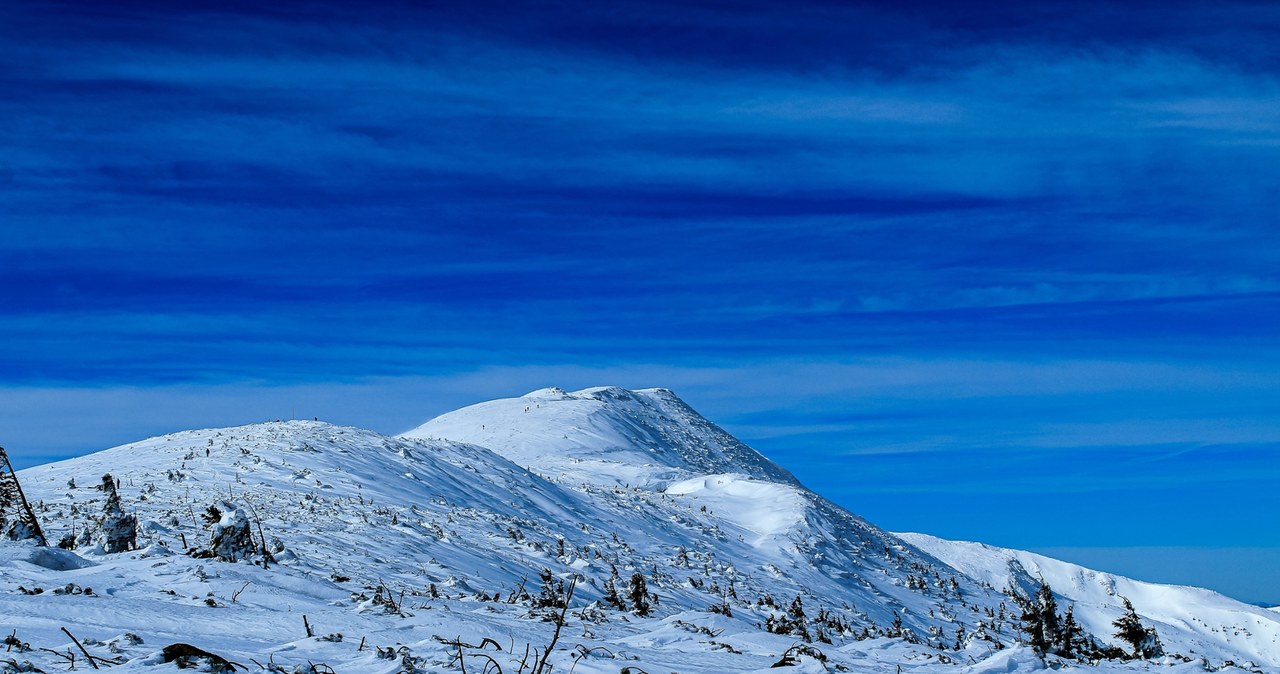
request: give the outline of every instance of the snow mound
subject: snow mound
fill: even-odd
[[[67,571],[87,568],[94,566],[94,562],[83,558],[73,552],[53,547],[40,547],[27,543],[6,543],[0,546],[0,565],[11,565],[15,562],[25,563],[51,571]]]
[[[31,563],[42,568],[57,571],[66,571],[87,568],[95,564],[69,551],[47,547],[34,550],[27,560]]]
[[[720,474],[689,479],[671,484],[666,489],[666,494],[686,496],[699,503],[713,513],[723,513],[722,518],[739,526],[755,535],[754,544],[758,547],[768,540],[784,535],[803,524],[808,503],[800,492],[792,486],[755,480],[740,475]]]
[[[964,669],[965,674],[1005,674],[1009,673],[1044,670],[1044,666],[1032,650],[1026,647],[1015,647],[998,652],[993,656]]]

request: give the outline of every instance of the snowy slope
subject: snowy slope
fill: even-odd
[[[934,539],[910,535],[897,539],[803,488],[794,477],[696,413],[665,388],[631,391],[609,387],[570,392],[554,388],[538,390],[519,398],[490,401],[443,415],[403,435],[454,439],[479,444],[556,481],[571,483],[641,483],[681,497],[694,497],[727,520],[750,532],[757,547],[798,539],[825,542],[808,548],[808,564],[854,581],[842,588],[858,600],[891,604],[921,634],[932,627],[953,630],[956,622],[965,622],[966,603],[977,606],[992,599],[991,587],[1002,591],[1014,579],[1023,590],[1034,594],[1039,566],[996,578],[955,563],[955,550]],[[1142,615],[1157,623],[1170,651],[1225,660],[1234,658],[1277,663],[1277,622],[1264,612],[1208,591],[1142,583],[1132,587],[1120,582]],[[1089,571],[1049,559],[1060,566],[1072,582],[1050,583],[1067,602],[1078,602],[1077,615],[1087,630],[1105,642],[1113,642],[1111,621],[1119,615],[1121,603],[1113,587],[1107,598],[1085,597],[1076,591]],[[962,601],[902,595],[902,575],[927,567],[931,572],[940,558],[956,569]],[[863,571],[875,543],[892,549],[897,568],[879,568],[880,575]],[[922,614],[956,614],[958,620],[944,625],[911,619]],[[732,466],[747,474],[711,474]]]
[[[1197,657],[1207,655],[1216,659],[1241,658],[1274,664],[1280,637],[1280,616],[1265,609],[1244,604],[1206,589],[1148,583],[1089,569],[1029,552],[995,547],[979,543],[950,541],[922,534],[897,534],[963,573],[999,588],[1015,585],[1032,594],[1041,578],[1052,587],[1060,602],[1074,605],[1076,615],[1086,630],[1099,634],[1112,632],[1111,621],[1123,614],[1122,597],[1128,597],[1142,617],[1156,628],[1166,649]]]
[[[863,588],[844,592],[844,581],[807,563],[814,533],[804,528],[798,512],[764,532],[730,506],[751,499],[754,489],[795,489],[728,474],[701,487],[690,482],[671,495],[649,489],[571,485],[538,477],[484,448],[463,443],[390,438],[372,432],[312,422],[287,422],[177,433],[22,472],[21,477],[52,541],[79,531],[102,509],[103,494],[93,488],[107,471],[120,479],[122,499],[142,520],[141,553],[107,555],[90,545],[77,550],[87,568],[56,572],[32,561],[25,548],[8,546],[0,616],[20,628],[18,638],[56,650],[66,644],[58,626],[103,642],[127,632],[145,636],[145,643],[191,641],[255,659],[331,652],[338,647],[298,642],[302,613],[322,629],[358,634],[379,645],[410,644],[416,656],[446,662],[448,654],[434,635],[504,636],[511,643],[533,643],[546,636],[526,601],[506,602],[522,585],[536,596],[539,569],[550,568],[559,578],[582,577],[574,598],[584,606],[603,597],[613,570],[644,574],[660,602],[650,620],[597,609],[606,645],[642,652],[644,661],[671,668],[689,660],[692,646],[706,655],[705,671],[733,671],[768,667],[795,641],[794,637],[766,634],[757,626],[778,609],[755,604],[770,595],[783,604],[802,594],[810,611],[837,611],[848,629],[890,621],[899,597],[915,594],[888,583],[882,602]],[[207,545],[209,534],[199,516],[209,506],[229,502],[255,511],[280,563],[267,570],[246,564],[194,559],[178,551]],[[389,618],[369,601],[380,586],[399,594],[413,616]],[[929,651],[895,641],[885,652],[930,659]],[[95,595],[54,595],[66,583],[95,588]],[[358,671],[376,671],[359,651],[342,653],[345,662],[362,662]],[[877,557],[867,568],[885,577],[894,565]],[[733,618],[707,613],[710,604],[731,604]],[[839,597],[856,597],[866,605],[846,608]],[[39,596],[22,595],[18,587],[47,589]],[[718,482],[748,489],[717,489]],[[181,629],[160,628],[178,619]]]
[[[809,643],[823,654],[798,655],[797,671],[1022,671],[1040,668],[1039,659],[1016,643],[1013,624],[988,620],[992,641],[972,638],[973,630],[1006,600],[985,568],[964,569],[947,546],[905,542],[806,490],[787,472],[695,413],[670,391],[598,388],[572,393],[551,389],[458,410],[399,438],[316,422],[280,422],[175,433],[19,473],[50,540],[81,539],[74,552],[0,541],[0,621],[34,650],[11,646],[0,662],[29,660],[47,671],[64,670],[77,648],[59,628],[66,626],[96,655],[118,659],[117,671],[169,671],[156,653],[167,643],[186,641],[256,668],[255,662],[305,668],[308,661],[327,663],[339,672],[459,671],[459,649],[474,672],[491,656],[508,672],[530,669],[527,654],[545,652],[552,630],[537,602],[544,568],[562,583],[577,579],[564,636],[550,657],[557,671],[763,672],[805,638],[797,632],[768,633],[796,597],[802,600]],[[1212,629],[1244,624],[1229,599],[1183,593],[1184,601],[1207,602],[1205,615],[1188,605],[1187,636],[1176,643],[1194,646],[1215,662],[1252,660],[1274,668],[1280,661],[1267,626],[1219,639]],[[259,555],[233,562],[198,557],[213,532],[201,516],[210,505],[244,512],[276,560],[264,569]],[[123,506],[140,519],[139,551],[106,554],[92,533],[106,496],[95,487],[108,472],[118,479]],[[646,580],[653,604],[649,617],[609,604],[606,597],[638,574]],[[488,636],[503,647],[479,651],[445,643],[456,639],[477,646]],[[1202,671],[1171,657],[1160,662],[1161,671]],[[1103,668],[1128,672],[1143,665],[1110,663]],[[1097,623],[1114,607],[1099,599]],[[954,651],[957,629],[971,635]],[[1157,598],[1157,585],[1133,601]],[[303,635],[303,614],[317,636]],[[1172,631],[1177,615],[1161,613]]]
[[[557,388],[540,389],[518,398],[494,400],[447,413],[401,435],[408,438],[462,438],[495,451],[518,464],[596,484],[643,485],[684,473],[741,473],[753,478],[797,485],[795,477],[705,419],[667,389],[628,390],[616,387],[598,387],[570,393]]]
[[[571,393],[554,387],[538,390],[521,397],[489,401],[444,414],[401,436],[407,438],[444,438],[483,446],[565,487],[585,486],[626,487],[658,492],[678,504],[694,507],[716,526],[735,532],[734,538],[717,544],[773,576],[778,587],[769,593],[833,595],[857,608],[857,618],[880,627],[899,618],[922,639],[932,631],[953,632],[957,624],[977,622],[976,612],[941,588],[908,588],[907,575],[932,575],[936,562],[895,537],[802,487],[793,475],[698,414],[667,389],[626,390],[616,387],[595,387]],[[956,576],[958,595],[999,597],[962,576]]]

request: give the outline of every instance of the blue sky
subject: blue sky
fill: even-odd
[[[1250,601],[1280,602],[1280,456],[1280,44],[1280,10],[1267,3],[936,3],[707,2],[515,3],[126,3],[12,3],[0,9],[0,439],[20,466],[86,452],[172,430],[299,415],[398,433],[453,407],[545,386],[666,386],[824,493],[885,527],[1046,550],[1143,577],[1209,585]],[[1210,559],[1250,560],[1242,570]]]

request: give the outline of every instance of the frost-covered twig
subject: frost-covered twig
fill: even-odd
[[[486,648],[486,646],[491,645],[498,651],[503,651],[501,647],[494,639],[486,637],[482,639],[479,645],[474,645],[461,641],[460,637],[453,640],[449,640],[438,635],[433,635],[433,639],[442,644],[457,647],[463,647],[471,649],[482,650]]]
[[[608,649],[602,646],[598,646],[589,648],[582,644],[578,644],[575,650],[574,661],[573,666],[569,669],[569,674],[572,674],[579,662],[587,657],[592,652],[596,650],[600,650],[608,653],[611,658],[616,658],[616,655]]]
[[[564,604],[555,621],[555,629],[548,645],[543,654],[541,661],[536,664],[532,674],[542,674],[546,669],[549,658],[560,636],[560,634],[565,623],[565,617],[572,598],[577,581],[576,574],[571,580],[565,596]]]
[[[75,636],[66,628],[62,626],[61,630],[66,634],[85,656],[91,666],[95,669],[100,669],[94,660],[94,656],[89,653]]]
[[[497,674],[503,674],[503,671],[499,663],[491,656],[485,653],[473,653],[468,655],[472,657],[478,657],[483,658],[487,661],[482,674],[487,674],[490,670],[491,667],[496,670]]]

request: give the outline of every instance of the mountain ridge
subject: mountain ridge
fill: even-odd
[[[361,671],[396,671],[357,652],[298,638],[276,621],[295,606],[318,621],[412,650],[420,669],[444,669],[453,655],[431,635],[462,634],[476,644],[484,633],[532,644],[539,637],[538,584],[574,581],[585,647],[624,648],[652,669],[717,672],[765,669],[797,641],[823,648],[831,661],[876,672],[914,661],[961,670],[957,656],[984,666],[1031,668],[1039,661],[1017,645],[1013,621],[994,619],[1006,599],[988,560],[967,569],[949,545],[890,534],[804,487],[789,473],[704,418],[668,390],[598,387],[572,392],[551,388],[457,410],[399,436],[317,422],[291,421],[174,433],[19,472],[52,540],[83,541],[76,549],[42,561],[10,550],[0,561],[20,586],[93,582],[98,601],[118,603],[141,616],[119,627],[138,631],[172,611],[197,623],[196,634],[238,655],[322,655]],[[1170,626],[1165,646],[1221,662],[1232,659],[1280,666],[1269,623],[1233,624],[1258,617],[1222,604],[1212,625]],[[181,554],[206,550],[212,530],[200,513],[210,506],[245,510],[275,561],[269,569]],[[121,500],[140,519],[138,552],[107,554],[89,534],[105,496],[94,488],[105,472],[119,478]],[[41,610],[67,623],[101,631],[104,621],[0,585],[0,615],[14,616],[35,642],[60,638]],[[636,575],[645,577],[654,603],[650,618],[610,604],[610,595]],[[272,625],[235,638],[222,634],[200,606],[225,608],[240,625]],[[619,671],[617,658],[596,666],[560,651],[559,663],[588,671]],[[1108,641],[1110,604],[1091,608],[1096,636]],[[1204,636],[1246,628],[1249,648]],[[787,617],[801,600],[806,616],[797,622]],[[386,597],[398,593],[400,610],[390,612]],[[1055,588],[1065,603],[1072,588]]]
[[[1026,551],[998,547],[976,542],[953,541],[918,533],[897,533],[896,535],[929,552],[956,569],[996,587],[1016,587],[1031,595],[1041,581],[1049,583],[1059,600],[1090,609],[1076,613],[1085,629],[1095,633],[1106,633],[1113,620],[1125,613],[1123,601],[1127,599],[1144,608],[1142,614],[1166,640],[1175,640],[1193,653],[1213,648],[1201,630],[1188,627],[1193,623],[1226,622],[1227,614],[1243,629],[1258,630],[1263,641],[1274,643],[1280,638],[1280,625],[1262,610],[1208,589],[1191,586],[1152,583],[1086,567]],[[1267,658],[1267,653],[1248,640],[1234,640],[1232,646],[1252,658]]]

